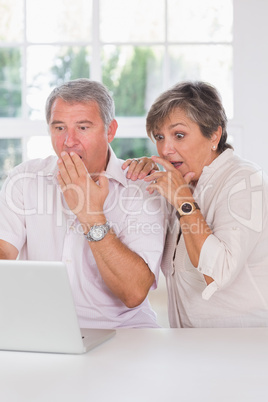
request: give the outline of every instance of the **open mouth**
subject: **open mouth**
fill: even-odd
[[[169,162],[177,169],[179,169],[183,162]]]

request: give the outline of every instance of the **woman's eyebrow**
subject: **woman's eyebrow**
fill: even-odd
[[[171,129],[180,125],[184,127],[186,127],[186,124],[179,122],[169,125],[169,127],[167,128]]]

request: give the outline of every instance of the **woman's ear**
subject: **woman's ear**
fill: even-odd
[[[108,134],[107,132],[108,137],[108,141],[110,144],[113,140],[115,136],[118,126],[117,120],[113,119],[108,128]]]
[[[212,146],[212,150],[217,150],[218,144],[221,138],[222,134],[222,127],[220,126],[218,126],[218,129],[212,134],[211,139]]]

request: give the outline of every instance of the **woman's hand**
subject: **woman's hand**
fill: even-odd
[[[135,158],[126,160],[123,164],[121,169],[125,170],[128,166],[127,178],[128,178],[134,181],[138,179],[143,179],[148,175],[153,173],[154,172],[159,170],[158,166],[157,165],[151,158],[146,157],[142,157],[138,159]]]
[[[150,194],[156,190],[167,199],[169,203],[173,205],[177,209],[184,201],[188,201],[192,199],[192,193],[190,185],[189,185],[194,175],[194,172],[188,172],[184,177],[171,163],[164,159],[159,157],[153,156],[152,158],[154,162],[161,164],[164,167],[165,171],[154,172],[149,176],[145,177],[144,181],[151,182],[147,188]]]
[[[164,167],[165,171],[155,172],[143,180],[151,182],[147,188],[150,193],[151,193],[155,190],[164,196],[168,201],[171,204],[177,209],[180,207],[183,202],[195,202],[192,195],[191,182],[196,173],[192,172],[187,172],[184,177],[171,163],[164,159],[159,157],[153,157],[154,161],[160,164]],[[198,214],[192,214],[187,217],[187,221],[183,221],[181,228],[183,234],[186,247],[189,257],[194,267],[198,266],[201,250],[205,240],[212,232],[204,219],[200,210]],[[214,279],[206,275],[203,275],[207,284],[211,283]],[[194,230],[190,229],[194,226]]]

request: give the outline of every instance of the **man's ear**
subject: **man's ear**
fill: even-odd
[[[115,136],[118,126],[117,120],[113,119],[108,128],[108,132],[107,134],[108,138],[108,142],[111,143],[113,140]]]

